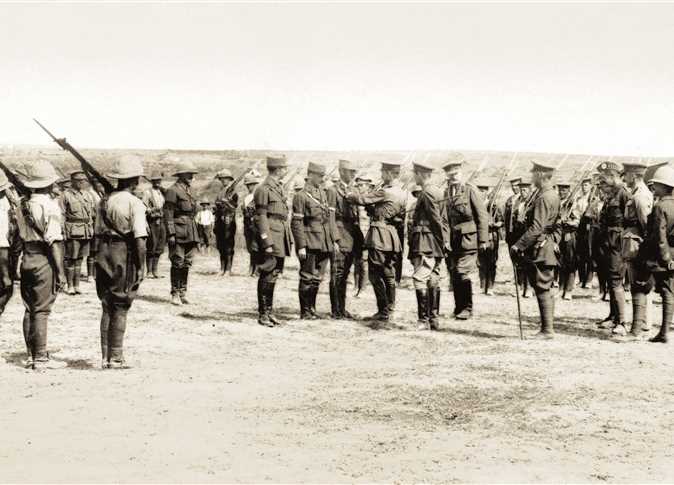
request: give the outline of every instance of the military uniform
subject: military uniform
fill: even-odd
[[[3,313],[13,293],[13,280],[10,249],[11,243],[11,229],[12,207],[6,195],[6,190],[10,189],[10,184],[4,172],[0,171],[0,317]]]
[[[233,258],[235,251],[235,237],[237,228],[236,221],[236,211],[239,201],[239,197],[237,193],[227,195],[227,186],[224,186],[216,197],[214,204],[214,211],[215,217],[214,230],[216,238],[216,246],[220,254],[221,268],[221,274],[231,273]],[[220,181],[229,179],[230,183],[234,180],[229,170],[225,169],[217,173],[216,177]]]
[[[493,295],[492,290],[495,285],[496,274],[499,255],[499,250],[501,238],[501,228],[503,227],[504,219],[502,210],[494,202],[486,207],[489,217],[489,228],[488,243],[486,249],[478,254],[478,264],[480,280],[480,286],[486,295]],[[490,185],[478,185],[478,189],[486,191],[490,189]],[[488,195],[485,191],[485,203],[488,203]]]
[[[339,243],[339,235],[335,226],[335,200],[329,201],[327,194],[322,187],[314,185],[309,181],[305,185],[303,189],[294,195],[292,205],[292,219],[291,228],[297,251],[304,249],[307,253],[304,258],[300,257],[299,287],[298,291],[301,314],[301,319],[318,319],[315,308],[316,304],[316,299],[323,274],[331,256],[334,252],[335,243]],[[324,176],[326,171],[324,166],[309,162],[308,174],[314,173]]]
[[[503,214],[505,240],[509,248],[517,240],[513,238],[514,212],[520,198],[519,191],[519,184],[522,180],[520,176],[509,180],[512,187],[518,186],[517,192],[508,197],[504,205]]]
[[[255,213],[254,192],[252,191],[243,198],[241,206],[243,225],[243,232],[246,244],[246,248],[249,254],[250,260],[250,276],[256,274],[258,265],[262,263],[264,256],[259,247],[255,221]],[[258,176],[249,174],[244,178],[244,184],[250,190],[261,182]]]
[[[358,206],[353,205],[346,197],[351,188],[340,179],[333,184],[327,191],[328,204],[335,207],[335,224],[339,246],[339,251],[332,255],[331,266],[330,293],[332,316],[336,318],[351,318],[350,314],[346,309],[346,296],[348,276],[355,260],[362,258],[364,238],[360,227]],[[339,160],[339,168],[343,170],[355,170],[351,162],[344,160]]]
[[[273,303],[275,287],[278,276],[283,272],[285,258],[291,254],[292,240],[289,222],[289,210],[286,193],[281,182],[270,175],[254,191],[255,219],[259,247],[264,253],[264,261],[259,267],[259,275],[257,291],[259,316],[258,323],[268,327],[279,323],[273,313]],[[267,168],[280,168],[287,167],[286,157],[267,157]]]
[[[142,199],[146,207],[146,216],[148,227],[148,237],[146,242],[147,266],[148,275],[158,279],[159,276],[157,272],[159,260],[165,249],[167,236],[164,218],[164,210],[165,200],[163,190],[160,188],[151,187],[144,192]],[[162,177],[158,172],[151,176],[151,182],[161,181]]]
[[[597,197],[593,187],[589,193],[579,196],[576,203],[580,214],[580,218],[578,228],[576,234],[576,243],[577,263],[579,280],[582,288],[586,288],[588,284],[591,284],[594,276],[594,266],[592,252],[593,228],[597,221],[598,213],[596,210]],[[586,180],[591,182],[591,178]]]
[[[577,264],[577,232],[582,212],[576,201],[571,199],[571,194],[559,202],[561,209],[557,223],[561,238],[559,243],[560,255],[559,278],[559,286],[562,291],[562,295],[563,299],[571,300],[575,284]],[[557,187],[564,187],[569,188],[570,184],[566,183],[559,183]]]
[[[513,205],[512,214],[510,218],[511,231],[510,232],[510,240],[508,241],[508,247],[512,247],[526,231],[526,215],[527,203],[530,197],[529,193],[525,198],[521,192],[517,198],[513,200]],[[528,289],[528,279],[523,266],[517,264],[513,261],[515,268],[515,273],[520,287],[522,291],[522,298],[529,298]],[[524,186],[531,191],[531,181],[527,179],[520,179],[519,186],[521,191]]]
[[[554,278],[554,269],[559,265],[558,248],[560,237],[557,221],[559,216],[560,202],[557,192],[550,186],[541,188],[528,208],[526,214],[525,232],[514,245],[511,251],[523,267],[530,284],[536,294],[541,320],[541,329],[539,336],[550,339],[554,334],[554,298],[550,291]],[[532,171],[551,175],[555,167],[540,163],[534,163]]]
[[[165,199],[164,212],[168,238],[175,237],[175,243],[169,245],[169,258],[171,262],[171,287],[172,303],[177,304],[184,304],[189,303],[185,295],[187,290],[189,270],[198,246],[199,240],[195,217],[197,210],[197,202],[193,196],[190,187],[181,178],[165,192]],[[174,176],[197,173],[196,169],[191,163],[182,163]]]

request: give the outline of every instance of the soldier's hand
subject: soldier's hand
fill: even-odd
[[[298,250],[298,257],[301,261],[302,260],[306,259],[307,255],[306,248],[302,248]]]
[[[672,260],[668,262],[667,267],[669,271],[674,271],[674,260]]]
[[[175,235],[170,235],[168,238],[168,245],[171,246],[175,246],[176,242],[176,240]]]
[[[488,248],[488,243],[484,242],[483,243],[479,243],[478,247],[478,251],[483,252],[487,250]]]
[[[67,284],[67,280],[65,274],[66,273],[59,272],[57,278],[57,286],[56,290],[57,292],[61,292],[66,288]]]

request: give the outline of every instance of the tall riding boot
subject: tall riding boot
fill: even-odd
[[[331,307],[331,317],[334,319],[342,319],[342,312],[340,306],[339,282],[334,279],[336,278],[331,278],[329,285],[329,295]]]
[[[461,288],[461,295],[463,299],[462,309],[456,316],[457,319],[463,320],[467,320],[472,317],[473,301],[472,283],[470,279],[456,281]],[[456,287],[455,290],[456,293]]]
[[[180,280],[180,275],[181,269],[171,266],[170,270],[171,294],[171,304],[178,306],[183,305],[180,297],[180,289],[181,285]]]
[[[354,317],[350,312],[346,310],[347,283],[346,276],[338,282],[338,292],[339,304],[342,318],[347,319],[353,319]]]
[[[109,356],[108,352],[109,344],[108,339],[110,323],[110,314],[106,304],[102,305],[102,312],[100,324],[101,351],[102,359],[102,363],[101,367],[104,369],[109,367]]]
[[[667,343],[668,339],[668,330],[671,323],[674,312],[674,296],[668,292],[662,291],[661,295],[662,297],[662,321],[659,333],[654,337],[649,340],[650,342]]]
[[[539,292],[536,296],[538,304],[541,321],[541,329],[539,333],[534,336],[534,338],[550,339],[554,337],[553,319],[554,317],[554,298],[550,290]]]
[[[71,260],[67,260],[65,266],[65,271],[67,286],[67,295],[75,295],[74,286],[74,264]]]
[[[87,278],[86,280],[87,282],[93,279],[95,279],[94,266],[94,259],[92,256],[88,256],[86,264],[87,264]]]
[[[311,285],[310,296],[310,310],[315,319],[320,318],[316,310],[316,305],[317,297],[319,290],[320,283],[315,283]]]
[[[226,261],[225,256],[221,254],[220,257],[220,276],[224,276],[225,275],[226,265]]]
[[[230,276],[232,275],[233,260],[234,254],[235,253],[229,253],[227,257],[227,271]]]
[[[431,330],[439,330],[440,301],[441,290],[439,286],[430,289],[428,294],[432,295],[430,308],[429,311],[429,321]]]
[[[429,328],[428,307],[429,309],[429,291],[426,289],[418,289],[415,291],[417,302],[417,313],[418,317],[417,322],[417,328],[420,330],[428,330]]]
[[[125,362],[123,354],[123,344],[128,311],[127,309],[113,309],[110,318],[110,325],[108,335],[109,354],[108,356],[111,368],[121,368],[125,366]]]
[[[267,283],[260,277],[258,280],[257,293],[258,291],[258,324],[269,327],[273,327],[274,325],[269,318],[269,308],[271,308],[271,303],[268,302],[269,298],[268,293]]]
[[[265,284],[265,291],[266,313],[268,318],[273,325],[281,325],[282,322],[274,315],[273,309],[275,288],[276,282],[271,282]]]
[[[181,284],[179,293],[182,304],[188,304],[190,303],[186,295],[187,293],[188,281],[189,271],[189,267],[181,268],[180,275],[180,284]]]
[[[389,317],[393,316],[396,306],[396,280],[393,278],[385,278],[386,291],[387,305],[387,310]]]
[[[388,320],[389,316],[388,309],[388,301],[386,293],[386,287],[382,278],[376,278],[371,277],[370,282],[373,288],[375,295],[378,310],[376,314],[371,317],[371,319],[378,320]]]
[[[34,367],[39,367],[49,362],[49,355],[47,351],[47,339],[48,313],[41,312],[33,314],[31,324],[31,337],[34,363]]]
[[[304,320],[312,319],[311,313],[309,309],[309,290],[307,286],[301,283],[298,288],[298,292],[300,311],[300,318]]]
[[[632,303],[633,315],[631,328],[629,333],[630,337],[638,338],[641,333],[646,320],[646,306],[647,296],[644,292],[635,291],[632,295]]]
[[[73,285],[74,293],[77,294],[81,294],[79,287],[82,265],[82,259],[78,259],[75,261],[75,265],[73,275]]]
[[[463,288],[458,278],[450,275],[450,280],[452,284],[454,301],[455,305],[453,312],[454,318],[463,311],[465,298],[463,294]]]

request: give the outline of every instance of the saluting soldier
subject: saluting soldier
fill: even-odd
[[[326,171],[325,166],[310,161],[307,170],[307,181],[303,190],[294,195],[292,205],[292,219],[291,228],[300,264],[298,294],[302,319],[319,319],[316,310],[316,299],[323,274],[331,256],[339,251],[339,235],[335,226],[335,214],[334,199],[330,202],[322,184]]]
[[[161,184],[163,178],[161,172],[153,172],[150,178],[151,187],[144,192],[142,200],[147,208],[146,213],[147,223],[149,227],[148,236],[146,242],[147,264],[147,271],[148,277],[156,279],[160,277],[158,273],[158,263],[166,245],[166,226],[164,220],[164,207],[165,203],[164,190]]]
[[[34,369],[62,367],[63,363],[51,361],[47,346],[48,319],[59,290],[67,284],[63,262],[64,258],[63,237],[61,226],[61,211],[59,205],[50,195],[52,186],[58,178],[53,166],[48,161],[40,160],[26,165],[22,182],[32,192],[29,198],[10,200],[15,210],[20,236],[23,242],[23,255],[21,265],[21,295],[26,309],[23,321],[24,338],[28,351],[26,366]],[[6,191],[8,196],[12,195],[11,191]]]
[[[601,163],[598,167],[602,183],[605,188],[606,199],[600,217],[600,236],[606,256],[605,264],[607,265],[607,285],[610,301],[610,316],[612,316],[612,324],[606,320],[599,323],[600,328],[607,328],[612,327],[612,333],[618,335],[626,333],[625,322],[625,294],[623,284],[626,270],[625,261],[622,254],[622,240],[624,229],[625,214],[630,195],[621,178],[622,166],[617,163],[608,161]]]
[[[559,286],[562,291],[562,299],[567,300],[571,300],[575,285],[577,262],[577,243],[576,236],[582,212],[576,201],[571,199],[570,182],[562,181],[557,184],[561,207],[558,222],[559,230],[561,234],[561,239],[559,243],[560,255],[559,278]]]
[[[228,194],[228,189],[234,180],[231,171],[226,168],[217,173],[216,178],[222,185],[222,188],[216,197],[214,204],[215,223],[214,230],[216,237],[216,245],[220,256],[221,276],[227,274],[231,275],[234,252],[235,252],[236,218],[236,212],[239,201],[238,193]]]
[[[65,268],[69,295],[81,294],[79,287],[82,263],[89,255],[90,247],[93,236],[93,228],[95,213],[95,208],[92,200],[85,190],[87,179],[84,171],[78,170],[70,174],[71,180],[71,187],[63,192],[61,201],[63,205],[65,236]]]
[[[328,200],[335,208],[335,224],[339,246],[339,251],[334,254],[331,264],[330,292],[332,312],[332,319],[352,319],[353,315],[346,309],[346,295],[348,278],[355,259],[362,257],[364,237],[360,227],[358,206],[353,205],[346,197],[347,193],[352,190],[356,169],[349,160],[338,160],[338,174],[339,178],[327,191]]]
[[[415,181],[419,189],[414,210],[410,214],[412,220],[409,233],[409,258],[414,268],[413,279],[417,301],[418,326],[419,330],[439,330],[440,287],[440,273],[444,254],[450,249],[448,228],[442,214],[442,207],[443,191],[438,187],[431,184],[431,178],[433,171],[432,165],[424,162],[414,162],[413,167]]]
[[[381,178],[382,182],[379,186],[370,189],[366,188],[361,192],[350,191],[346,197],[347,201],[367,207],[371,219],[365,241],[365,247],[368,251],[368,275],[375,294],[378,311],[368,319],[382,322],[389,320],[395,309],[396,295],[396,276],[395,263],[402,250],[402,246],[395,224],[400,214],[404,212],[406,203],[406,194],[396,182],[400,174],[400,164],[396,162],[384,162],[381,166]]]
[[[102,313],[100,325],[102,360],[102,368],[126,368],[123,350],[124,337],[127,324],[127,315],[137,294],[139,287],[145,276],[146,266],[146,241],[147,235],[146,206],[134,193],[138,186],[143,169],[140,159],[132,155],[126,155],[117,162],[107,176],[118,181],[116,189],[99,204],[96,228],[96,234],[99,244],[96,263],[97,273],[96,285],[97,293],[102,305]]]
[[[244,184],[248,192],[244,197],[241,207],[243,218],[243,231],[247,249],[250,258],[249,271],[250,276],[254,276],[257,272],[257,267],[263,260],[258,241],[255,223],[255,212],[254,193],[260,182],[260,178],[257,171],[255,171],[247,174],[244,178]]]
[[[6,194],[6,190],[11,190],[11,186],[4,172],[0,170],[0,315],[1,317],[13,293],[13,277],[11,255],[10,249],[11,243],[11,219],[14,217],[11,204]]]
[[[457,319],[464,320],[472,318],[473,308],[473,296],[472,281],[477,265],[477,254],[483,252],[487,249],[489,240],[489,216],[483,200],[475,186],[463,181],[462,167],[464,163],[463,156],[456,155],[451,157],[443,167],[448,181],[448,186],[445,193],[445,217],[449,224],[451,249],[450,260],[450,276],[452,283],[455,304],[454,315]]]
[[[288,219],[289,213],[288,200],[282,182],[287,173],[287,162],[285,156],[267,156],[266,161],[268,175],[264,181],[258,186],[254,193],[255,217],[259,246],[264,254],[264,262],[258,267],[259,275],[257,290],[259,319],[258,324],[271,327],[282,323],[273,313],[273,304],[276,281],[283,271],[285,258],[291,254],[292,244],[292,238]]]
[[[554,278],[554,269],[559,263],[556,252],[560,237],[557,225],[560,207],[560,202],[558,194],[554,189],[551,181],[555,166],[540,162],[533,162],[532,170],[533,182],[538,192],[531,204],[526,209],[526,221],[525,231],[520,238],[510,249],[513,260],[522,265],[536,296],[541,320],[541,331],[533,338],[540,338],[549,339],[554,337],[554,297],[551,292],[552,285]]]
[[[169,258],[171,262],[171,301],[173,305],[189,304],[186,294],[187,290],[189,271],[199,243],[199,238],[195,218],[197,210],[197,202],[191,191],[191,186],[194,176],[198,172],[195,166],[190,162],[181,162],[174,175],[178,180],[165,192],[165,202],[164,211],[167,230],[169,250]]]
[[[495,201],[489,202],[489,190],[495,188],[488,180],[479,181],[476,185],[481,194],[484,199],[485,205],[489,215],[489,235],[487,248],[482,252],[478,254],[478,265],[480,277],[480,286],[485,295],[492,296],[495,283],[501,236],[501,230],[504,220],[502,211]]]

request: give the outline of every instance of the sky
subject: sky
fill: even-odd
[[[146,3],[138,4],[0,4],[0,144],[46,144],[50,142],[31,120],[36,117],[55,133],[79,147],[100,148],[334,150],[502,150],[649,156],[674,156],[674,4],[308,4],[172,4]]]

